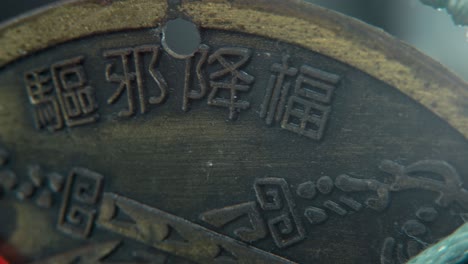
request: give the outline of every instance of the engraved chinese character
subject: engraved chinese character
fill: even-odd
[[[208,57],[209,48],[207,45],[202,44],[199,48],[194,55],[186,59],[185,75],[184,84],[183,106],[182,107],[183,111],[189,111],[189,106],[190,100],[195,100],[203,98],[206,95],[208,87],[207,83],[204,77],[203,67],[207,61]],[[192,69],[194,64],[196,64],[195,74],[200,88],[197,90],[191,88],[193,83],[193,78]]]
[[[25,81],[30,103],[35,106],[34,115],[35,122],[38,129],[47,128],[50,130],[57,130],[63,128],[63,119],[60,107],[54,89],[49,69],[43,68],[29,72],[25,74]]]
[[[87,84],[87,78],[82,63],[84,57],[81,56],[55,63],[49,68],[45,67],[31,71],[25,74],[25,81],[30,103],[35,106],[35,121],[38,129],[46,128],[53,131],[61,129],[65,126],[72,127],[95,122],[99,116],[96,112],[97,106],[95,99],[95,92],[93,88]]]
[[[288,65],[289,56],[285,55],[283,58],[282,64],[277,63],[273,64],[271,68],[271,72],[276,73],[271,75],[269,80],[266,92],[262,105],[260,113],[260,117],[265,118],[268,125],[272,124],[275,118],[277,122],[281,120],[287,101],[287,97],[291,86],[291,82],[285,82],[286,77],[291,77],[296,75],[298,71],[296,68],[290,67]]]
[[[160,45],[146,45],[133,48],[129,48],[110,50],[104,52],[104,57],[109,58],[115,58],[120,59],[120,64],[122,68],[122,73],[116,73],[114,68],[116,67],[115,63],[109,63],[106,68],[105,75],[107,81],[118,84],[116,90],[108,100],[108,104],[115,104],[126,92],[127,98],[127,102],[128,108],[120,111],[118,116],[125,117],[130,117],[137,113],[137,107],[139,105],[140,113],[145,114],[148,110],[148,104],[153,105],[159,105],[166,99],[167,95],[168,86],[163,76],[157,69],[157,65],[159,60]],[[150,61],[148,65],[144,65],[145,59],[147,55],[151,56]],[[155,92],[151,93],[151,88],[154,88]],[[149,83],[146,79],[150,79]]]
[[[340,76],[330,73],[305,65],[300,68],[300,73],[296,81],[294,94],[289,99],[286,112],[282,122],[282,128],[319,141],[323,136],[326,125],[330,115],[331,109],[330,105],[333,93],[340,80]]]
[[[92,114],[97,110],[97,106],[94,95],[95,93],[94,89],[90,86],[86,85],[87,81],[82,64],[83,57],[78,57],[73,59],[57,63],[52,66],[53,77],[60,105],[61,105],[64,116],[65,122],[69,127],[95,122],[98,118],[97,114]]]
[[[250,58],[251,54],[250,50],[243,48],[221,48],[208,57],[208,63],[212,64],[216,62],[222,67],[209,75],[212,89],[208,97],[208,104],[215,106],[225,107],[229,109],[229,119],[234,120],[239,112],[249,108],[250,104],[248,101],[240,100],[238,93],[241,92],[246,92],[250,90],[250,86],[254,81],[254,77],[240,69],[247,63]],[[238,58],[237,60],[231,61],[232,58]]]
[[[300,70],[300,74],[297,79],[295,89],[296,94],[307,98],[315,100],[322,103],[330,103],[332,96],[337,84],[340,80],[340,76],[327,72],[305,65],[303,65]]]
[[[331,108],[328,106],[324,106],[301,98],[297,96],[291,96],[288,103],[287,110],[282,123],[282,128],[283,128],[307,137],[318,140],[322,138],[327,120],[330,114]]]

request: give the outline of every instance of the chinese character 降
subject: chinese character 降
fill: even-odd
[[[250,90],[250,86],[254,81],[254,77],[239,69],[247,63],[251,55],[250,50],[243,48],[221,48],[208,57],[208,63],[212,64],[216,62],[221,66],[221,68],[210,74],[210,85],[212,89],[208,97],[208,104],[211,105],[229,108],[229,119],[234,120],[239,112],[250,107],[250,102],[238,99],[238,92],[246,92]],[[229,59],[234,57],[239,57],[238,61],[232,61]]]
[[[195,100],[203,98],[206,94],[208,87],[204,75],[203,67],[206,62],[208,58],[209,46],[202,44],[199,48],[194,54],[194,55],[186,59],[184,86],[183,104],[182,108],[184,112],[189,110],[189,104],[190,100]],[[192,68],[194,63],[196,63],[196,77],[199,83],[200,89],[198,90],[191,88],[193,83],[192,76]],[[200,58],[196,61],[199,56]]]

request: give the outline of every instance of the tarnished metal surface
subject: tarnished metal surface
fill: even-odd
[[[0,201],[0,254],[15,263],[249,263],[402,263],[439,239],[451,233],[467,219],[468,193],[464,186],[467,170],[467,85],[437,63],[381,32],[356,21],[304,3],[287,1],[149,1],[124,0],[113,2],[80,1],[68,2],[12,22],[0,29],[2,49],[1,53],[0,92],[0,182],[3,192]]]

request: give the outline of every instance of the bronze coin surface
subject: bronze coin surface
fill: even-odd
[[[309,4],[295,1],[177,1],[123,0],[119,1],[70,1],[55,5],[3,25],[0,30],[0,139],[0,256],[14,263],[402,263],[450,233],[468,220],[468,192],[465,186],[468,170],[468,95],[467,84],[438,64],[416,50],[384,33],[355,20]]]

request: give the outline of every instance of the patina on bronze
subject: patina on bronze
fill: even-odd
[[[2,192],[0,200],[0,255],[14,263],[402,263],[462,225],[468,218],[468,192],[464,186],[468,169],[467,85],[443,67],[410,47],[365,24],[321,8],[295,1],[172,1],[125,0],[121,1],[72,1],[53,6],[9,23],[0,28],[0,144],[0,183]],[[177,28],[186,30],[180,41],[177,37]]]

